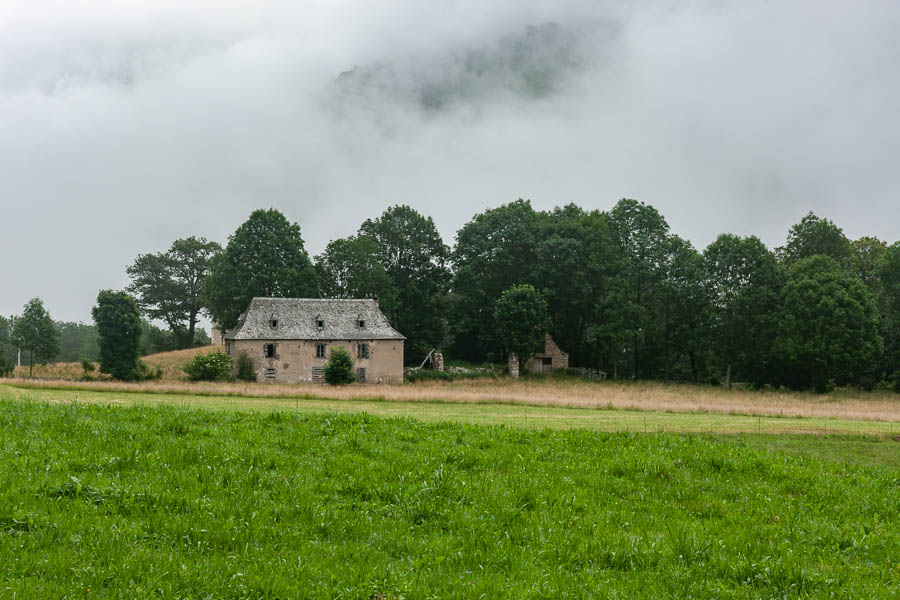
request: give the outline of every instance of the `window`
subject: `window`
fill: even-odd
[[[324,367],[312,367],[312,379],[313,383],[318,383],[322,384],[326,383],[324,376]]]
[[[226,340],[225,346],[225,350],[226,354],[230,355],[231,353],[231,342],[227,342]]]
[[[316,321],[316,327],[319,329],[323,329],[324,327],[324,319],[320,318],[317,318]]]
[[[275,358],[275,344],[264,344],[264,358]]]
[[[360,330],[364,330],[365,328],[365,320],[361,319],[359,319],[358,322],[358,327]]]
[[[357,345],[357,358],[369,358],[369,345],[366,343],[362,343]]]
[[[276,329],[278,324],[278,320],[273,318],[273,319],[270,320],[270,325],[272,329]]]
[[[326,345],[321,343],[317,344],[316,345],[316,358],[325,358],[326,356]]]
[[[365,383],[366,381],[366,369],[364,368],[358,368],[357,371],[357,382],[360,383]]]

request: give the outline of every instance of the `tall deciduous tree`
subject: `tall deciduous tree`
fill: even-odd
[[[397,294],[389,302],[382,305],[392,326],[407,337],[407,362],[415,362],[421,359],[432,347],[440,345],[444,340],[444,318],[441,299],[450,274],[446,265],[449,251],[443,242],[432,219],[424,216],[408,206],[395,206],[387,209],[379,218],[367,220],[360,227],[359,234],[373,239],[377,246],[381,263]]]
[[[542,293],[548,304],[551,321],[551,330],[554,340],[570,354],[570,364],[603,368],[605,362],[613,352],[610,323],[607,317],[612,307],[609,303],[612,279],[617,270],[618,255],[613,237],[606,220],[606,216],[598,211],[586,212],[573,204],[543,215],[540,226],[531,281]]]
[[[664,279],[664,269],[669,249],[669,226],[661,214],[651,206],[635,200],[622,198],[615,206],[608,216],[610,226],[615,235],[622,258],[616,284],[622,296],[618,303],[620,316],[617,320],[621,323],[621,334],[630,340],[630,348],[633,377],[649,376],[651,370],[643,367],[651,358],[648,348],[653,338],[659,336],[659,323],[656,318],[658,307],[660,288]]]
[[[98,331],[100,372],[111,374],[116,379],[126,381],[139,380],[142,375],[139,362],[142,327],[139,309],[136,300],[124,291],[102,290],[98,294],[97,303],[92,309],[92,316]]]
[[[876,273],[879,283],[880,296],[879,301],[882,318],[882,331],[885,343],[884,374],[894,378],[895,386],[900,392],[900,242],[896,242],[890,246],[886,248],[876,267]]]
[[[316,257],[316,267],[319,274],[320,289],[323,296],[338,298],[360,298],[377,296],[384,307],[392,307],[395,299],[395,289],[381,262],[378,246],[372,237],[360,235],[331,241],[322,254]]]
[[[792,265],[800,260],[819,254],[829,256],[844,267],[851,267],[852,257],[852,251],[851,244],[840,228],[831,221],[820,217],[810,212],[797,224],[791,227],[785,246],[777,249],[778,256],[787,265]]]
[[[858,381],[861,375],[872,371],[883,349],[875,303],[869,291],[859,279],[844,269],[833,259],[823,254],[799,260],[792,268],[783,290],[781,314],[775,346],[776,355],[783,362],[785,382],[794,387],[812,387],[820,392],[826,391],[832,380],[838,383]]]
[[[511,354],[515,354],[523,366],[530,355],[542,349],[544,340],[550,324],[547,304],[540,292],[530,285],[523,284],[513,286],[503,292],[494,304],[493,312],[496,340]]]
[[[33,376],[33,363],[45,363],[54,359],[59,351],[59,331],[49,314],[45,309],[42,302],[39,298],[32,298],[25,306],[22,315],[15,319],[12,337],[12,342],[23,351],[27,353],[29,365],[29,376]]]
[[[277,209],[257,210],[231,235],[224,251],[214,259],[210,272],[204,283],[205,304],[213,320],[226,330],[232,328],[253,297],[318,297],[318,290],[316,272],[305,249],[299,225],[289,222]]]
[[[534,211],[530,202],[521,200],[479,213],[458,231],[452,259],[455,271],[452,286],[454,294],[453,327],[455,337],[454,352],[470,360],[483,359],[489,352],[493,339],[494,326],[492,307],[505,289],[515,284],[532,283],[540,232],[540,214]],[[554,252],[547,247],[546,252]]]
[[[704,255],[707,285],[711,298],[711,312],[712,348],[725,373],[726,384],[730,385],[733,374],[749,379],[758,385],[773,378],[771,350],[777,328],[780,289],[783,282],[782,271],[774,254],[755,236],[743,238],[730,234],[722,234],[704,250]]]
[[[149,318],[163,320],[176,337],[181,347],[190,347],[194,345],[195,330],[203,308],[202,295],[203,282],[209,273],[213,259],[222,251],[220,244],[192,236],[187,238],[176,240],[166,253],[141,254],[126,270],[133,283],[126,289],[134,295],[142,312]]]

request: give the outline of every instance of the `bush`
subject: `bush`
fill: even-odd
[[[237,368],[237,380],[249,382],[253,382],[257,381],[254,360],[248,356],[246,352],[241,352],[236,362]]]
[[[187,374],[190,381],[228,381],[232,379],[233,363],[232,357],[222,352],[214,352],[206,354],[197,354],[183,369]]]
[[[156,380],[161,380],[164,373],[161,366],[151,367],[144,362],[139,360],[138,363],[138,368],[141,381]]]
[[[898,370],[894,372],[893,379],[893,389],[895,392],[900,393],[900,370]]]
[[[356,381],[356,376],[354,372],[354,366],[352,358],[347,350],[344,347],[340,346],[331,350],[327,361],[324,367],[324,376],[327,383],[331,385],[342,385],[352,383]]]

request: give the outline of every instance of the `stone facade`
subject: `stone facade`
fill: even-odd
[[[253,361],[258,381],[290,383],[311,382],[324,383],[322,369],[331,350],[342,345],[354,359],[356,372],[361,383],[400,384],[403,380],[403,340],[274,340],[260,339],[256,340],[226,340],[226,352],[236,359],[243,352]],[[360,358],[359,344],[368,344],[368,358]],[[266,358],[265,353],[266,344],[274,344],[274,357]],[[324,356],[317,356],[318,345],[324,345]],[[364,378],[360,378],[360,369],[365,369]]]
[[[234,329],[224,335],[226,353],[237,359],[243,352],[252,360],[258,381],[291,383],[306,382],[324,383],[323,369],[330,351],[342,345],[354,359],[357,379],[360,383],[398,384],[403,382],[404,337],[391,327],[375,299],[254,298]]]
[[[528,365],[528,371],[534,373],[549,372],[553,370],[569,368],[569,355],[561,350],[548,333],[545,339],[545,347],[543,352],[534,354],[529,358]]]

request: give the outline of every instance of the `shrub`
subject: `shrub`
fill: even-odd
[[[144,381],[151,380],[161,380],[164,374],[162,367],[158,365],[154,367],[151,367],[144,362],[139,360],[138,363],[138,368],[140,375],[140,380]]]
[[[213,352],[206,354],[198,354],[188,363],[182,368],[187,374],[190,381],[228,381],[232,379],[233,363],[232,357],[222,352]]]
[[[327,361],[324,367],[324,375],[326,382],[332,385],[342,385],[352,383],[356,381],[356,376],[354,372],[352,358],[347,350],[344,347],[340,346],[331,350]]]
[[[894,372],[893,379],[893,390],[898,393],[900,393],[900,368]]]
[[[252,358],[248,356],[246,352],[241,352],[236,362],[237,368],[237,380],[249,382],[253,382],[257,381],[254,362]]]

